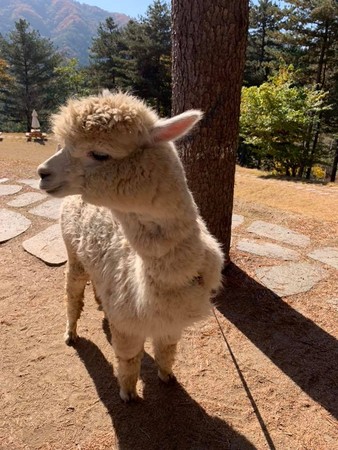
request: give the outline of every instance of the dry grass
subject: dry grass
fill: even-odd
[[[235,194],[235,198],[256,205],[267,206],[274,209],[290,212],[306,216],[310,218],[331,222],[337,222],[337,211],[338,189],[337,184],[332,184],[322,185],[270,178],[265,178],[265,172],[237,167],[236,171]]]
[[[331,184],[325,185],[308,184],[283,180],[263,178],[266,174],[259,170],[237,167],[236,173],[235,196],[236,200],[245,201],[250,206],[259,205],[275,209],[294,213],[315,219],[330,222],[337,221],[338,185]],[[35,142],[28,142],[24,134],[4,133],[2,142],[0,144],[1,177],[5,176],[12,177],[11,166],[15,163],[16,169],[21,168],[21,173],[34,174],[36,166],[45,160],[55,152],[57,143],[53,135],[48,135],[48,140],[43,143]]]
[[[27,139],[24,133],[3,133],[1,142],[0,143],[0,160],[6,162],[11,162],[15,161],[21,163],[29,163],[33,165],[36,165],[42,162],[55,152],[57,144],[53,135],[48,135],[47,140],[43,142],[35,141],[27,142]]]

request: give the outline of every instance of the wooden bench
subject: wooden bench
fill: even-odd
[[[27,141],[29,141],[33,139],[44,140],[45,140],[47,136],[46,133],[42,133],[40,130],[36,130],[32,129],[31,131],[26,133]]]

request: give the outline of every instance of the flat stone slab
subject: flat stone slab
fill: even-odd
[[[37,179],[21,179],[17,181],[23,184],[25,184],[35,189],[39,189],[39,180]]]
[[[261,283],[281,297],[293,295],[308,291],[318,282],[325,277],[325,270],[309,263],[296,263],[292,262],[284,265],[271,267],[263,267],[256,270],[256,274]]]
[[[0,178],[0,183],[3,183],[9,181],[9,179],[7,178]]]
[[[314,251],[307,255],[311,258],[314,259],[338,269],[338,248],[328,247],[324,248],[321,248]]]
[[[302,247],[307,247],[310,243],[310,238],[304,235],[293,231],[287,228],[270,223],[262,221],[254,221],[247,230],[252,233],[275,240],[291,245]]]
[[[40,201],[46,198],[46,195],[35,192],[28,192],[18,196],[13,200],[9,202],[7,202],[7,205],[14,207],[21,207],[29,205],[38,201]]]
[[[31,224],[31,221],[22,215],[16,212],[4,208],[0,208],[0,242],[4,242],[15,237],[19,235],[28,229]]]
[[[12,195],[18,192],[22,189],[22,186],[16,185],[0,185],[0,196]]]
[[[39,216],[51,219],[53,219],[57,220],[60,216],[60,209],[62,201],[62,199],[57,199],[59,198],[53,199],[55,198],[48,200],[40,205],[36,207],[29,210],[29,213]]]
[[[233,214],[232,217],[232,229],[236,228],[244,222],[244,216],[235,214]]]
[[[237,244],[237,248],[238,250],[265,257],[281,259],[288,261],[300,260],[300,254],[293,250],[279,246],[279,245],[271,243],[259,243],[252,240],[246,239],[241,239]]]
[[[43,231],[31,238],[23,242],[23,247],[26,251],[47,263],[53,265],[59,265],[65,263],[67,259],[67,254],[66,250],[61,234],[60,224],[56,224],[49,227]]]

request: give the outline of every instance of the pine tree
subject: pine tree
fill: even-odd
[[[50,88],[56,76],[54,72],[55,67],[60,63],[61,57],[55,50],[50,40],[41,37],[37,31],[29,31],[29,23],[21,19],[15,23],[15,29],[10,33],[7,40],[2,37],[0,41],[0,54],[8,63],[8,72],[12,79],[12,81],[4,92],[5,100],[1,113],[7,120],[11,119],[16,122],[23,125],[28,131],[31,126],[31,118],[32,110],[35,109],[39,112],[40,119],[44,117],[53,106],[54,100]]]
[[[295,67],[300,68],[302,76],[298,79],[304,84],[312,84],[318,89],[323,89],[329,92],[328,100],[330,104],[337,105],[338,95],[337,88],[338,68],[337,70],[338,54],[338,3],[334,0],[286,0],[286,8],[287,20],[285,21],[284,30],[280,37],[284,44],[282,56],[287,63],[295,62]],[[321,131],[336,133],[338,129],[337,106],[336,106],[331,110],[320,114],[320,120],[311,124],[308,135],[314,137],[307,144],[308,158],[310,162],[306,176],[310,178],[311,167],[315,157],[320,140]]]
[[[259,0],[257,4],[251,3],[250,8],[248,41],[244,79],[247,85],[259,85],[268,79],[268,77],[271,73],[272,69],[276,67],[276,50],[280,45],[275,35],[279,31],[282,17],[282,11],[277,4],[269,0]]]
[[[91,49],[92,70],[95,74],[96,87],[113,89],[118,88],[130,89],[136,94],[145,99],[163,115],[169,115],[171,108],[171,21],[169,5],[165,2],[160,0],[155,0],[153,4],[149,6],[145,16],[137,20],[132,20],[122,29],[118,29],[112,18],[108,18],[105,23],[99,26],[97,37],[93,41]]]
[[[308,83],[316,84],[319,89],[326,89],[329,81],[329,72],[336,66],[337,60],[338,14],[338,5],[336,0],[285,0],[287,19],[284,25],[284,33],[280,36],[284,41],[284,58],[287,63],[292,63],[303,71],[304,79]],[[301,49],[297,61],[292,60],[292,52],[288,52],[296,46]]]
[[[98,89],[102,88],[115,89],[129,84],[130,81],[126,73],[126,65],[124,56],[126,48],[123,37],[124,35],[123,31],[118,28],[112,17],[108,17],[105,22],[100,24],[98,28],[97,35],[93,40],[90,50],[91,68],[95,76],[95,82]]]
[[[161,115],[169,115],[171,111],[171,17],[169,7],[167,3],[159,0],[155,0],[153,4],[149,6],[145,16],[141,18],[139,22],[133,22],[127,25],[125,32],[127,52],[127,57],[130,61],[131,67],[133,87],[133,91],[145,99],[158,110]]]

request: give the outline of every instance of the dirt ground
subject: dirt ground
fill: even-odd
[[[91,287],[87,287],[84,310],[78,328],[80,339],[74,347],[67,347],[63,341],[65,318],[63,302],[64,290],[64,267],[51,267],[22,250],[22,242],[51,224],[47,219],[29,216],[34,224],[25,234],[0,245],[1,372],[0,450],[98,450],[118,448],[124,450],[282,449],[337,450],[338,434],[338,348],[337,344],[338,286],[338,271],[325,265],[326,277],[307,293],[280,298],[256,281],[253,274],[256,268],[277,263],[271,259],[251,255],[235,250],[236,239],[247,237],[246,227],[250,221],[259,219],[290,227],[311,237],[312,244],[306,252],[321,246],[338,246],[337,195],[322,196],[318,193],[295,189],[295,183],[286,182],[278,187],[268,179],[261,179],[257,173],[238,168],[236,182],[235,213],[245,215],[245,223],[235,230],[233,236],[232,263],[227,272],[224,291],[217,301],[215,312],[208,320],[186,331],[181,343],[174,371],[178,381],[176,385],[164,386],[157,379],[151,346],[147,346],[138,388],[141,401],[125,406],[119,399],[117,385],[113,372],[113,357],[107,325],[93,298]],[[36,178],[36,165],[53,152],[56,145],[51,136],[46,144],[28,143],[21,136],[7,135],[0,144],[0,178],[7,177],[13,181],[20,178]],[[0,206],[5,207],[9,197],[0,197]],[[327,185],[319,188],[333,191],[337,186]],[[270,204],[278,194],[281,201]]]

